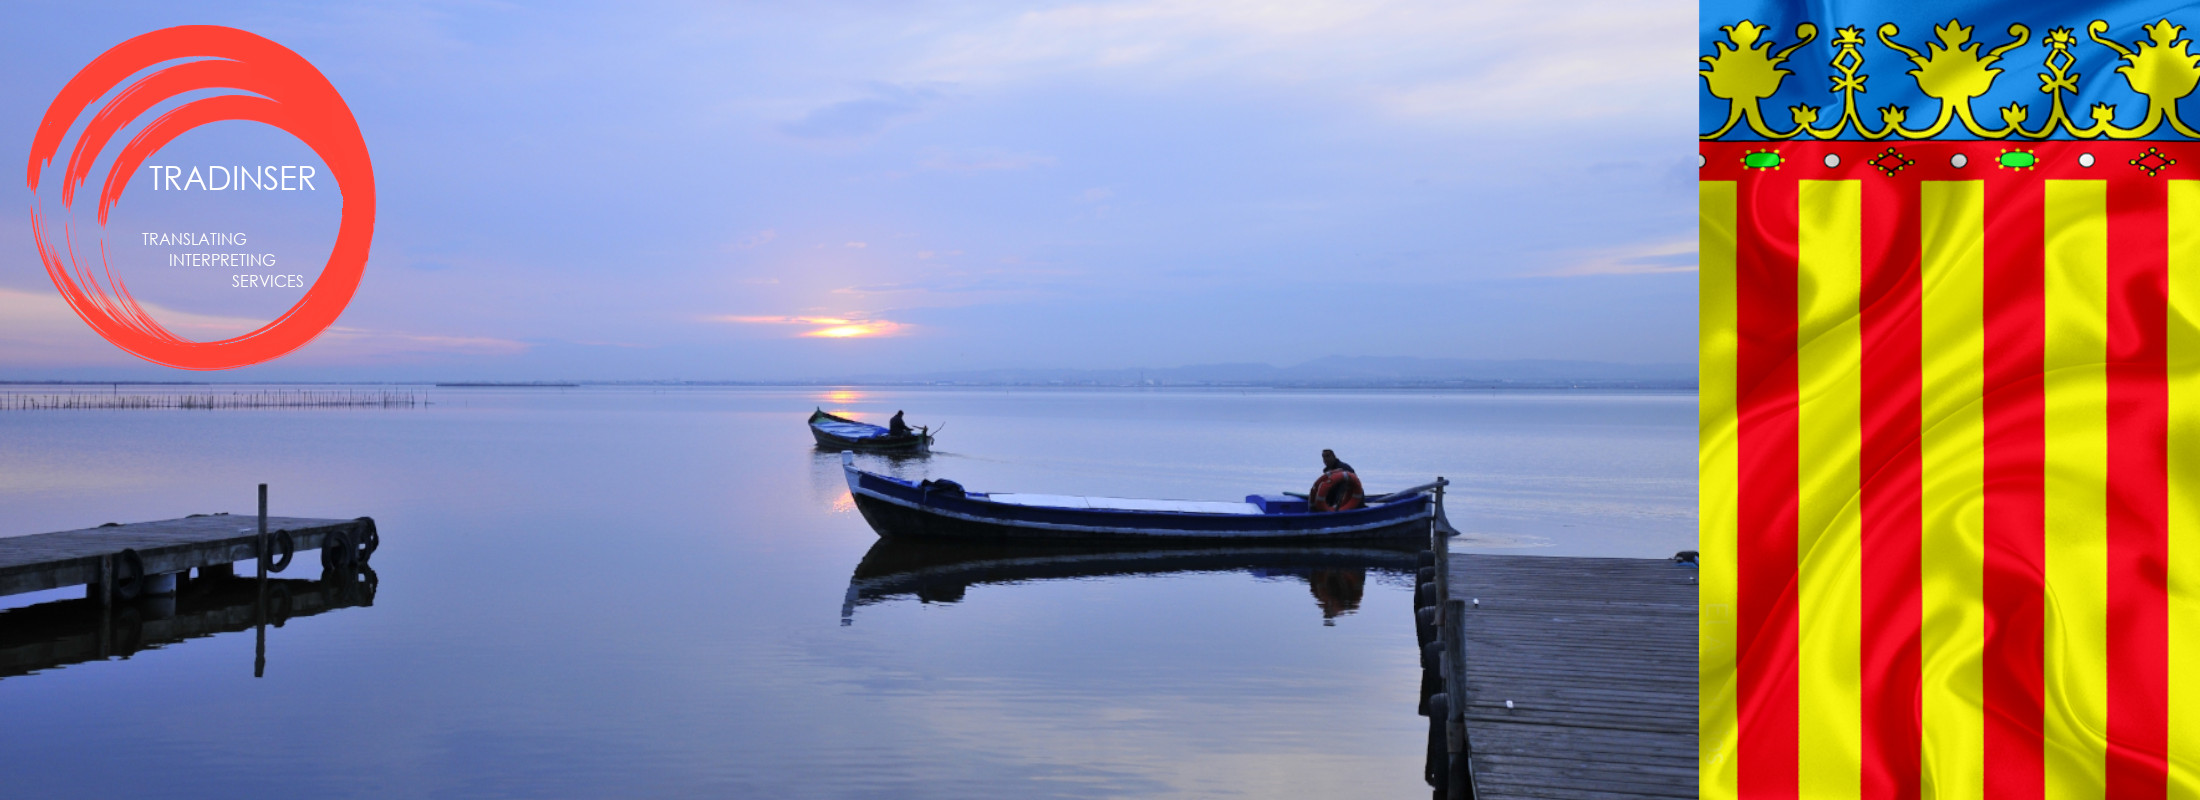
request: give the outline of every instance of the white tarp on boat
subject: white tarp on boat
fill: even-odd
[[[848,439],[861,439],[887,435],[888,430],[884,428],[868,424],[827,420],[822,420],[811,423],[815,427],[828,433]]]
[[[1239,515],[1262,515],[1261,509],[1251,503],[1239,502],[1197,501],[1071,496],[1040,494],[994,493],[986,497],[995,502],[1027,506],[1058,508],[1180,512]]]

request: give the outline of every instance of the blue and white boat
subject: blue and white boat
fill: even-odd
[[[1366,497],[1366,507],[1345,511],[1309,513],[1305,499],[1283,494],[1250,495],[1240,502],[1166,500],[969,491],[951,481],[914,482],[856,469],[852,453],[843,451],[842,462],[851,497],[864,517],[880,535],[985,540],[1139,541],[1218,540],[1245,542],[1297,542],[1348,539],[1427,539],[1440,510],[1440,491],[1448,482],[1443,479],[1409,489]]]

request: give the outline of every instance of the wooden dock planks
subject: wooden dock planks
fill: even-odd
[[[0,596],[100,582],[102,560],[127,548],[136,550],[143,561],[145,575],[163,574],[257,558],[257,518],[250,516],[214,515],[0,538]],[[330,534],[350,535],[363,527],[371,528],[372,521],[268,517],[268,532],[289,531],[296,553],[319,549]]]
[[[1697,797],[1696,570],[1664,560],[1542,557],[1453,554],[1449,560],[1449,597],[1468,601],[1460,622],[1464,645],[1467,746],[1478,800]]]

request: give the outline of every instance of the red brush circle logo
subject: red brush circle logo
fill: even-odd
[[[105,52],[73,77],[50,105],[38,129],[28,163],[28,185],[33,194],[32,234],[49,277],[75,312],[109,342],[148,361],[182,369],[217,370],[257,364],[286,354],[311,341],[338,318],[355,292],[369,254],[375,215],[375,189],[371,161],[354,117],[336,90],[316,68],[291,50],[250,32],[220,26],[179,26],[137,36]],[[199,343],[176,336],[151,317],[107,269],[103,233],[110,210],[145,159],[182,134],[203,125],[228,120],[257,121],[285,131],[307,145],[324,162],[342,194],[341,220],[336,240],[320,276],[299,301],[267,325],[232,339]],[[154,118],[123,145],[101,182],[96,215],[103,235],[97,268],[114,282],[111,294],[69,245],[66,222],[58,232],[44,219],[40,203],[41,173],[54,162],[67,135],[97,100],[110,96],[78,133],[59,182],[61,210],[66,212],[112,138],[160,104],[184,94],[207,90],[235,91],[177,105]]]

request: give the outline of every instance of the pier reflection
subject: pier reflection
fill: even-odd
[[[842,625],[851,624],[856,608],[910,596],[931,604],[960,602],[970,585],[1118,576],[1145,576],[1192,572],[1241,572],[1261,578],[1297,578],[1305,581],[1325,624],[1358,608],[1369,573],[1411,576],[1417,566],[1418,543],[1391,544],[1372,542],[1330,546],[1288,545],[1200,545],[1160,547],[1148,545],[1040,545],[934,541],[884,536],[867,552],[854,571],[842,608]]]
[[[380,579],[373,569],[361,565],[324,570],[320,579],[268,579],[223,575],[180,581],[174,594],[151,595],[105,608],[95,599],[62,600],[0,611],[0,680],[87,662],[127,656],[193,639],[258,629],[263,636],[255,675],[263,669],[266,628],[344,608],[373,606]]]

